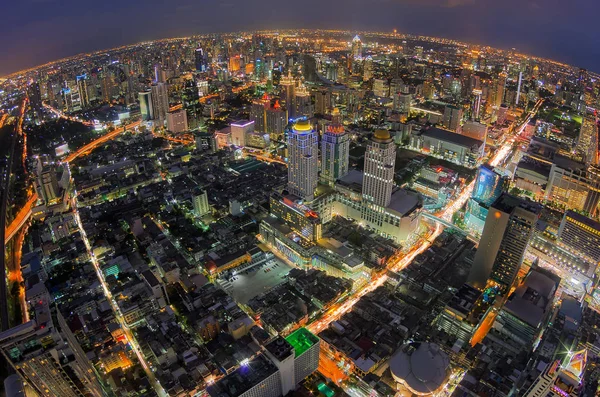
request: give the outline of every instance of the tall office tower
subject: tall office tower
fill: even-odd
[[[167,113],[167,130],[175,133],[179,133],[187,131],[188,127],[186,111],[182,109]]]
[[[266,110],[266,131],[269,135],[272,141],[281,141],[283,137],[285,128],[287,124],[286,112],[280,105],[277,99],[274,106]]]
[[[281,92],[281,96],[280,96],[287,111],[287,118],[290,119],[295,118],[295,81],[291,74],[291,69],[289,69],[287,75],[282,77],[280,81]]]
[[[322,115],[327,114],[331,106],[331,97],[330,92],[326,89],[320,89],[315,92],[315,113]]]
[[[0,348],[6,360],[20,377],[41,397],[100,397],[104,394],[90,362],[60,313],[54,307],[50,309],[47,298],[36,299],[31,305],[35,315],[34,319],[10,329],[0,334]]]
[[[138,95],[140,106],[141,115],[143,120],[150,120],[154,119],[153,103],[152,98],[152,94],[149,90],[145,92],[140,92]]]
[[[57,178],[55,169],[51,166],[45,166],[40,175],[42,192],[46,204],[53,203],[59,196],[60,192]]]
[[[197,216],[201,217],[211,212],[210,206],[208,201],[207,192],[203,190],[196,194],[193,199],[193,203],[194,211]]]
[[[165,83],[152,84],[151,89],[152,95],[151,95],[153,111],[154,115],[154,120],[158,120],[159,124],[163,124],[166,119],[167,112],[169,111],[169,104],[167,84]]]
[[[429,80],[424,82],[423,87],[423,95],[426,100],[430,100],[434,98],[435,94],[435,86],[432,81],[429,81]]]
[[[443,126],[449,130],[456,132],[460,132],[462,117],[463,119],[463,110],[457,106],[451,105],[446,105],[443,116]]]
[[[254,100],[251,106],[250,113],[250,120],[254,122],[254,130],[262,133],[266,132],[266,111],[270,106],[270,100],[269,96],[265,93],[262,97]]]
[[[336,181],[344,176],[348,173],[348,165],[350,141],[349,135],[345,132],[344,127],[340,124],[333,124],[328,126],[322,137],[321,146],[321,179],[332,186]]]
[[[34,80],[27,88],[27,95],[29,99],[29,103],[32,109],[40,116],[40,111],[42,107],[42,99],[39,82]]]
[[[518,106],[519,104],[521,94],[522,84],[523,72],[521,71],[523,70],[519,71],[519,75],[518,82],[516,98],[515,105]]]
[[[413,96],[409,93],[398,92],[393,94],[393,109],[398,112],[403,113],[410,113],[411,109],[412,97]]]
[[[488,213],[480,242],[474,258],[474,263],[467,282],[480,290],[485,287],[489,279],[507,290],[511,287],[522,264],[525,252],[531,238],[541,211],[540,204],[528,201],[503,193],[491,206]]]
[[[86,108],[89,107],[89,102],[87,82],[87,75],[84,74],[76,77],[77,90],[79,91],[80,104],[82,108]]]
[[[482,90],[478,89],[474,89],[472,92],[473,97],[472,101],[471,114],[471,120],[475,121],[480,119],[481,102]]]
[[[524,395],[524,397],[577,397],[581,388],[582,379],[584,374],[587,361],[587,350],[580,350],[567,357],[569,361],[567,365],[562,368],[560,359],[548,364],[546,368],[538,377]]]
[[[200,47],[195,50],[195,67],[197,72],[205,72],[207,69],[207,58],[204,50]]]
[[[352,56],[354,60],[357,60],[362,58],[362,42],[358,35],[357,35],[353,38],[352,43]]]
[[[502,194],[509,187],[509,179],[495,172],[493,167],[489,164],[485,164],[480,166],[477,172],[475,180],[475,185],[472,193],[471,198],[488,207],[492,205]]]
[[[199,95],[198,88],[192,79],[185,81],[182,93],[182,101],[183,107],[185,111],[189,129],[192,130],[199,128],[201,120],[202,114],[202,110],[201,106],[199,102]]]
[[[300,197],[305,200],[310,201],[314,198],[314,194],[318,181],[318,134],[313,128],[308,120],[300,120],[294,124],[292,131],[288,133],[287,141],[288,151],[288,187],[290,192]]]
[[[364,162],[364,170],[362,192],[363,198],[367,201],[381,207],[387,207],[390,203],[394,181],[394,171],[396,155],[396,147],[388,130],[376,130],[367,145]]]
[[[504,100],[505,86],[506,84],[507,74],[503,72],[498,75],[498,77],[495,82],[494,93],[494,107],[499,108],[502,104]]]
[[[230,124],[231,132],[231,143],[236,146],[241,147],[246,146],[247,137],[255,131],[255,122],[246,120],[238,120]]]
[[[312,118],[314,114],[312,106],[310,93],[304,84],[299,85],[295,92],[295,103],[296,107],[295,114],[296,117],[303,117]]]

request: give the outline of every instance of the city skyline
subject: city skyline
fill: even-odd
[[[577,0],[575,5],[553,0],[542,3],[534,1],[518,2],[514,0],[499,2],[467,0],[430,0],[419,2],[412,0],[378,0],[377,7],[372,7],[370,2],[355,0],[348,4],[335,0],[324,4],[311,0],[303,7],[320,11],[305,17],[295,6],[280,4],[267,4],[260,0],[245,2],[234,0],[207,5],[180,0],[177,4],[147,3],[106,3],[82,7],[81,3],[70,0],[58,3],[48,0],[28,0],[7,5],[7,14],[21,15],[27,12],[28,18],[26,24],[11,18],[0,28],[0,33],[5,39],[0,55],[4,62],[0,68],[0,76],[82,53],[105,50],[120,46],[172,37],[245,30],[302,28],[315,29],[343,29],[351,31],[368,30],[390,32],[395,28],[400,33],[431,36],[456,40],[478,45],[487,45],[507,50],[515,48],[518,52],[562,62],[600,72],[600,50],[593,44],[597,35],[593,22],[594,0]],[[160,23],[148,23],[156,14],[161,16]],[[209,12],[212,17],[204,19]]]

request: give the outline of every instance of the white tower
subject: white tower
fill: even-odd
[[[318,135],[308,120],[301,120],[294,125],[292,130],[288,135],[287,141],[289,162],[288,167],[288,187],[290,192],[308,201],[313,199],[318,180]]]
[[[365,157],[362,195],[365,200],[381,207],[387,207],[390,203],[393,185],[394,185],[394,172],[396,152],[396,148],[392,138],[388,130],[376,130],[367,146]]]

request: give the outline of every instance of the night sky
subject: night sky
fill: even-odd
[[[561,61],[600,72],[600,0],[312,0],[103,0],[99,1],[79,0],[11,0],[2,5],[3,17],[0,26],[0,75],[86,51],[104,49],[146,40],[203,33],[232,31],[263,28],[330,28],[389,31],[395,28],[400,32],[444,37],[502,48],[515,48],[519,51]]]

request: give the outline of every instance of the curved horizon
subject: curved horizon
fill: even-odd
[[[311,32],[336,33],[352,35],[357,34],[390,35],[395,33],[391,31],[360,30],[337,29],[326,29],[287,28],[283,29],[265,29],[230,31],[220,31],[200,33],[190,35],[165,37],[122,44],[112,47],[94,49],[80,52],[44,62],[2,75],[0,78],[9,79],[19,75],[28,73],[53,64],[64,62],[83,56],[104,53],[137,46],[147,43],[152,43],[171,40],[190,40],[196,38],[202,39],[208,36],[217,35],[252,34],[259,33],[268,34],[310,31]],[[433,41],[440,40],[449,40],[454,42],[453,45],[459,45],[481,47],[487,47],[499,51],[514,51],[518,55],[553,63],[573,68],[585,68],[582,66],[566,63],[563,61],[550,58],[517,50],[514,47],[510,49],[497,47],[486,44],[465,41],[448,37],[440,37],[402,32],[397,32],[397,38],[391,37],[389,38],[399,40],[405,37],[410,37],[411,40]],[[592,70],[587,70],[594,74],[600,73],[600,71]],[[370,40],[362,40],[367,42]]]

